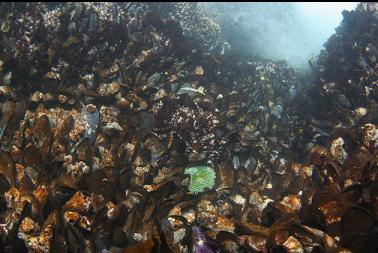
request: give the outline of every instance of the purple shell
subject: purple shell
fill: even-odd
[[[195,243],[195,253],[215,253],[207,246],[204,234],[198,226],[193,226],[192,228],[193,236]]]
[[[195,253],[215,253],[204,243],[201,245],[195,245]]]
[[[204,241],[205,239],[205,238],[200,228],[201,227],[195,226],[194,227],[193,225],[192,230],[194,237],[194,239],[197,241],[201,240]]]

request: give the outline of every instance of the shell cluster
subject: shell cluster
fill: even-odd
[[[222,39],[219,26],[208,19],[194,4],[184,3],[0,3],[1,38],[0,43],[0,252],[292,252],[378,252],[378,202],[377,56],[378,5],[373,3],[362,3],[353,11],[343,13],[345,18],[313,65],[312,77],[307,79],[283,62],[255,58],[213,49],[228,43]]]

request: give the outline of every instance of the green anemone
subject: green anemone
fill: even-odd
[[[206,187],[207,188],[210,189],[214,186],[215,182],[216,175],[214,170],[210,167],[206,166],[197,166],[193,167],[190,167],[185,170],[185,174],[189,174],[190,178],[189,191],[193,192],[193,193],[197,194],[204,191]]]

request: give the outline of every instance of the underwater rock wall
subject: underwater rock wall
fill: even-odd
[[[285,63],[241,55],[231,48],[225,53],[226,42],[219,33],[218,25],[209,20],[191,3],[1,3],[0,88],[1,117],[0,124],[0,252],[9,252],[239,252],[377,252],[377,221],[376,184],[377,180],[376,79],[377,75],[376,50],[377,4],[361,3],[355,11],[345,13],[343,23],[329,40],[314,66],[312,80],[304,85],[302,76]]]

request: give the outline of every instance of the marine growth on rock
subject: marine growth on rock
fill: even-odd
[[[0,8],[0,252],[186,252],[378,252],[378,176],[378,78],[377,51],[378,7],[377,3],[360,3],[355,10],[343,13],[344,19],[313,64],[313,72],[307,77],[284,63],[243,54],[222,36],[222,27],[211,19],[196,3],[102,3],[84,2],[56,3],[2,3]]]

